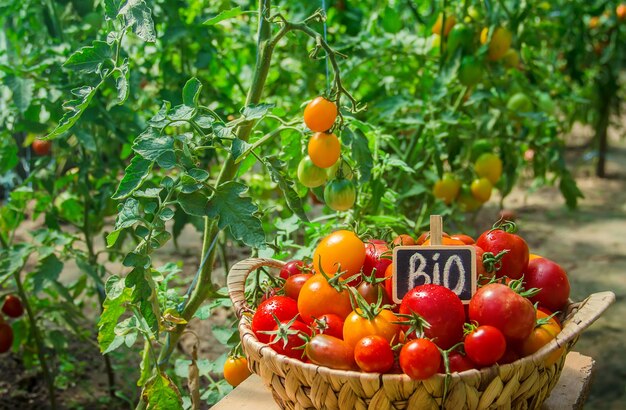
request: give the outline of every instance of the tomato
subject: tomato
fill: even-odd
[[[318,317],[330,313],[335,314],[343,320],[352,312],[352,308],[349,291],[345,288],[338,290],[332,286],[326,278],[321,273],[316,273],[310,279],[305,282],[300,291],[297,303],[297,306],[303,320],[307,323],[312,322],[314,317]]]
[[[478,201],[482,203],[486,202],[490,199],[493,187],[489,179],[485,178],[486,177],[482,177],[476,179],[472,181],[470,188],[473,197]]]
[[[514,49],[510,49],[503,55],[502,60],[503,64],[508,68],[518,68],[520,64],[520,57],[518,52]]]
[[[324,169],[316,166],[311,160],[309,156],[305,156],[299,163],[297,170],[297,176],[299,181],[306,187],[310,188],[314,188],[323,185],[326,181],[326,173]]]
[[[303,273],[305,274],[299,274],[291,276],[285,281],[284,287],[285,295],[297,301],[299,297],[300,292],[305,282],[313,276],[313,274]]]
[[[311,336],[311,330],[308,326],[301,322],[294,319],[290,321],[282,321],[274,327],[273,332],[270,336],[270,340],[269,344],[273,350],[280,354],[296,359],[301,360],[304,355],[304,350],[301,348],[304,346],[305,342],[301,336]]]
[[[537,324],[531,334],[519,346],[519,351],[522,356],[527,356],[536,352],[555,338],[561,330],[560,326],[554,318],[549,318],[549,315],[539,310],[537,312]],[[557,362],[564,352],[565,346],[563,346],[547,356],[544,362],[546,366],[550,366]]]
[[[308,154],[314,164],[321,168],[328,168],[335,164],[339,160],[341,149],[341,145],[336,135],[331,133],[317,132],[310,139],[308,145]]]
[[[337,315],[333,314],[324,314],[314,319],[312,326],[312,328],[315,334],[324,334],[338,338],[343,340],[343,330],[344,320]]]
[[[480,155],[474,164],[474,169],[476,173],[479,177],[486,177],[494,186],[498,181],[502,174],[502,162],[499,157],[495,154],[491,153],[485,153]]]
[[[457,240],[462,242],[466,245],[471,245],[475,244],[475,240],[471,237],[468,235],[457,233],[458,234],[453,234],[449,237],[452,239]]]
[[[324,334],[320,334],[312,337],[305,347],[305,352],[307,356],[313,363],[335,369],[344,370],[355,370],[356,365],[354,357],[354,348],[344,341],[335,337]]]
[[[499,365],[508,364],[520,359],[520,356],[516,349],[510,344],[508,344],[505,352],[501,359],[497,362]]]
[[[378,239],[372,239],[366,243],[366,254],[362,269],[363,275],[367,276],[371,275],[372,271],[376,268],[376,276],[380,278],[384,277],[385,271],[392,261],[392,252],[385,241]]]
[[[402,347],[399,358],[400,365],[404,373],[413,379],[420,380],[425,380],[437,373],[441,362],[441,356],[437,347],[434,343],[427,339],[420,338],[411,340]]]
[[[507,103],[507,109],[515,114],[529,112],[533,111],[533,105],[531,101],[527,95],[523,93],[519,92],[510,97]]]
[[[11,326],[5,323],[0,323],[0,354],[9,351],[13,343],[13,332]]]
[[[621,4],[617,6],[616,11],[617,18],[621,21],[626,21],[626,4]]]
[[[386,291],[383,285],[376,281],[376,279],[383,280],[383,278],[373,278],[373,281],[369,279],[362,281],[357,287],[357,293],[359,293],[368,304],[376,304],[380,294],[382,305],[388,305],[392,304],[391,300],[388,296]]]
[[[477,84],[482,80],[483,70],[480,61],[473,56],[465,56],[462,60],[458,72],[458,76],[459,82],[467,87],[471,87]]]
[[[589,23],[588,24],[590,29],[594,29],[598,27],[599,25],[600,19],[598,16],[594,16],[589,19]]]
[[[2,312],[6,314],[9,317],[13,318],[17,318],[23,315],[24,309],[20,299],[16,296],[12,295],[8,295],[6,298],[2,307]]]
[[[471,361],[468,356],[461,353],[457,351],[449,352],[448,360],[449,364],[449,369],[450,373],[458,372],[462,372],[468,370],[474,369],[477,367],[476,364]],[[445,369],[442,362],[439,371],[441,373],[445,373]]]
[[[457,49],[461,49],[463,51],[467,51],[471,50],[473,37],[474,34],[470,27],[462,23],[459,24],[457,24],[452,28],[447,36],[447,51],[450,55],[454,55]]]
[[[394,361],[394,353],[388,341],[381,336],[373,335],[364,337],[357,342],[354,348],[355,361],[359,368],[365,372],[382,373],[386,373],[393,367]]]
[[[316,272],[323,272],[331,276],[336,274],[340,270],[345,271],[344,278],[350,277],[359,273],[365,260],[366,254],[365,244],[360,240],[354,232],[346,230],[339,230],[334,232],[322,239],[314,251],[313,260],[314,268]]]
[[[393,262],[386,268],[385,273],[385,277],[386,279],[384,283],[384,287],[386,292],[389,299],[389,300],[393,301],[393,284],[392,279],[394,267]]]
[[[279,275],[281,278],[286,279],[290,277],[295,275],[302,274],[305,266],[304,262],[301,260],[293,260],[287,262],[281,269]]]
[[[480,288],[472,298],[469,304],[469,318],[471,322],[476,321],[480,326],[487,325],[493,326],[500,330],[507,339],[524,340],[532,331],[535,324],[535,309],[531,302],[527,299],[514,292],[511,288],[503,284],[495,283],[486,285]]]
[[[476,244],[486,252],[490,252],[496,255],[502,251],[508,251],[501,259],[501,267],[496,273],[496,277],[501,277],[506,276],[512,279],[519,279],[523,274],[528,264],[529,258],[529,249],[527,243],[520,236],[498,229],[494,229],[483,233],[478,239]]]
[[[483,262],[483,258],[484,250],[480,247],[474,244],[476,255],[476,273],[477,279],[483,278],[484,283],[488,282],[491,277],[495,276],[495,272],[488,273],[485,269]]]
[[[464,212],[473,212],[478,210],[482,205],[482,203],[476,199],[468,192],[464,192],[460,194],[458,200],[459,208]]]
[[[276,287],[271,287],[271,286],[266,288],[262,296],[259,301],[259,305],[260,304],[269,299],[275,296],[280,295],[281,289],[282,288]]]
[[[324,199],[328,207],[336,211],[344,211],[353,207],[356,199],[356,186],[351,180],[343,178],[341,179],[334,179],[327,184],[324,190]]]
[[[535,288],[541,289],[538,294],[530,298],[531,302],[536,303],[547,308],[552,311],[562,311],[567,305],[570,293],[570,284],[566,273],[557,263],[545,258],[536,258],[529,262],[524,274],[524,281],[526,289]]]
[[[41,140],[37,139],[35,140],[34,140],[31,146],[32,150],[36,156],[46,156],[50,154],[52,145],[51,141],[45,140]]]
[[[404,296],[399,310],[400,314],[411,315],[414,311],[430,324],[429,328],[424,329],[424,336],[433,340],[433,342],[443,349],[447,349],[462,340],[463,334],[463,328],[465,321],[465,312],[461,301],[458,296],[449,289],[439,285],[431,284],[426,284],[415,287]],[[414,333],[407,336],[408,338],[415,337]]]
[[[236,357],[230,356],[225,362],[223,368],[224,379],[232,386],[235,387],[242,383],[246,379],[252,374],[248,367],[248,363],[246,358],[241,356]]]
[[[462,246],[466,244],[462,241],[462,240],[444,236],[442,238],[442,245],[457,246]],[[422,246],[427,246],[431,245],[431,241],[429,237],[422,244]]]
[[[335,103],[326,99],[326,98],[319,96],[314,99],[305,107],[304,114],[304,122],[309,129],[315,132],[324,132],[332,128],[338,113],[337,107]]]
[[[275,317],[280,321],[289,321],[298,315],[298,306],[294,300],[286,296],[274,296],[260,304],[252,318],[251,327],[252,331],[257,337],[260,342],[264,343],[268,343],[270,339],[270,335],[260,332],[272,331],[277,323]]]
[[[471,361],[481,366],[489,366],[495,363],[502,358],[506,350],[506,341],[504,336],[498,328],[487,325],[481,325],[476,328],[466,335],[464,342],[465,352]]]
[[[488,48],[488,60],[492,61],[496,61],[502,58],[510,48],[512,40],[512,35],[510,31],[502,27],[497,27],[493,32]],[[489,32],[488,28],[484,28],[481,33],[480,40],[482,44],[486,44],[488,40],[488,36]]]
[[[556,105],[548,93],[541,92],[537,92],[537,105],[540,111],[550,115],[554,114],[556,109]],[[534,150],[533,155],[534,157]]]
[[[370,318],[366,317],[366,313],[361,309],[357,308],[346,317],[343,330],[344,340],[351,346],[355,346],[358,341],[362,338],[371,335],[377,335],[382,337],[390,343],[398,340],[400,329],[400,325],[393,323],[399,321],[394,313],[387,309],[381,309],[375,316]]]
[[[461,183],[453,174],[445,173],[442,179],[438,180],[435,184],[433,188],[433,194],[436,198],[441,199],[448,205],[454,201],[458,195]]]
[[[407,234],[400,234],[393,239],[392,244],[394,246],[412,246],[416,245],[414,238]]]
[[[454,26],[456,22],[456,18],[452,15],[446,14],[446,18],[445,25],[443,32],[444,37],[448,35]],[[443,13],[440,13],[435,23],[432,27],[432,33],[436,35],[441,35],[443,23]]]
[[[330,167],[326,169],[327,177],[329,181],[335,178],[345,178],[349,180],[352,180],[354,176],[354,172],[348,163],[344,160],[340,160],[336,162]],[[341,173],[340,171],[341,166]]]

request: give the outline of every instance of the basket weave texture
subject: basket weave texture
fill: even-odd
[[[416,381],[403,374],[376,374],[338,370],[306,363],[280,355],[267,345],[259,342],[250,327],[252,312],[245,299],[244,288],[247,275],[261,267],[280,268],[284,263],[275,259],[245,259],[231,267],[228,278],[228,289],[237,315],[240,319],[239,328],[243,348],[252,371],[261,377],[265,385],[269,387],[276,402],[282,409],[369,409],[373,410],[410,409],[539,409],[558,381],[567,354],[576,342],[582,331],[597,319],[615,299],[613,292],[603,292],[592,294],[582,302],[570,304],[566,313],[563,329],[555,339],[534,354],[509,364],[453,374],[449,376],[447,391],[444,395],[446,375],[436,375],[426,380]],[[546,357],[561,346],[565,346],[565,352],[556,363],[548,367],[544,365]]]

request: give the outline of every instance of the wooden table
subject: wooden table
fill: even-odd
[[[595,363],[592,358],[580,354],[576,352],[570,352],[567,356],[560,380],[543,406],[543,410],[550,410],[581,409],[588,394],[593,374],[593,368]],[[272,398],[271,393],[267,390],[258,376],[254,374],[236,388],[211,409],[216,410],[278,410],[279,408]]]

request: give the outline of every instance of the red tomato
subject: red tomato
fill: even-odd
[[[481,325],[469,333],[465,338],[464,345],[466,353],[470,360],[481,366],[489,366],[495,363],[502,358],[506,350],[506,341],[504,336],[500,330],[492,326],[486,325]]]
[[[537,258],[530,261],[524,275],[524,281],[526,289],[535,288],[541,289],[539,293],[529,299],[534,303],[538,302],[540,306],[544,306],[552,311],[561,311],[567,305],[570,293],[570,284],[566,273],[559,265],[552,261],[545,258]]]
[[[351,297],[349,292],[346,287],[338,290],[330,284],[326,278],[321,274],[317,273],[304,283],[299,294],[297,305],[303,321],[307,323],[311,323],[314,317],[318,317],[330,313],[335,314],[344,320],[352,311]]]
[[[476,244],[474,240],[471,236],[459,233],[458,234],[454,234],[449,237],[453,239],[461,241],[465,244],[467,245],[471,245]]]
[[[9,351],[12,345],[13,341],[13,332],[11,326],[5,323],[0,323],[0,354]]]
[[[342,370],[355,370],[356,365],[354,357],[354,348],[342,340],[325,334],[321,334],[313,336],[306,346],[305,353],[311,362],[319,365]]]
[[[16,296],[12,295],[8,295],[6,298],[2,307],[2,312],[8,316],[12,318],[17,318],[23,315],[24,309],[20,299]]]
[[[360,272],[366,257],[365,244],[359,239],[355,233],[347,230],[340,230],[330,234],[319,243],[314,252],[313,261],[315,272],[323,272],[330,276],[334,276],[340,269],[346,273],[342,276],[345,278],[358,274]]]
[[[279,274],[281,278],[286,279],[291,276],[303,273],[303,268],[305,267],[305,263],[301,260],[293,260],[286,263],[281,269]]]
[[[381,336],[373,335],[364,337],[357,342],[354,349],[355,360],[360,369],[365,372],[382,373],[387,373],[392,367],[394,363],[394,353],[388,341]]]
[[[294,321],[281,321],[280,326],[277,323],[273,330],[274,334],[270,334],[270,346],[278,353],[292,358],[301,360],[304,354],[304,350],[302,348],[306,342],[299,336],[302,335],[311,336],[311,329],[302,322],[296,320]]]
[[[448,360],[449,362],[450,373],[459,372],[474,369],[477,367],[475,363],[473,363],[467,355],[464,355],[456,351],[454,351],[449,354]],[[442,370],[444,371],[440,371],[441,373],[445,373],[445,369]]]
[[[280,321],[289,321],[298,315],[298,307],[295,301],[291,298],[284,296],[274,296],[260,304],[252,319],[251,326],[252,331],[257,337],[260,342],[264,343],[268,343],[270,339],[270,335],[259,332],[268,331],[272,331],[275,327],[277,323],[275,317]]]
[[[298,274],[291,276],[286,280],[284,285],[285,295],[297,301],[301,290],[305,282],[313,276],[313,274],[302,273],[304,274]]]
[[[532,331],[535,324],[535,311],[534,307],[530,301],[516,293],[506,285],[497,283],[484,286],[478,290],[469,303],[469,317],[471,321],[475,321],[480,325],[490,325],[499,329],[507,339],[524,340]]]
[[[394,267],[393,263],[386,268],[385,273],[385,277],[386,279],[384,283],[385,290],[390,301],[393,301],[393,286],[392,279]]]
[[[38,139],[33,141],[31,147],[36,156],[46,156],[50,154],[52,145],[51,141],[45,140],[40,140]]]
[[[424,330],[425,337],[432,339],[437,345],[443,349],[448,349],[463,339],[463,328],[465,321],[465,315],[463,304],[457,295],[449,289],[439,285],[429,284],[418,286],[408,292],[402,300],[399,310],[400,314],[410,314],[414,312],[418,314],[431,325]],[[406,337],[416,337],[412,333]]]
[[[333,314],[324,314],[314,319],[312,326],[313,330],[315,334],[324,334],[338,338],[343,340],[343,332],[344,320],[337,315]]]
[[[271,287],[267,288],[262,296],[259,301],[259,305],[272,297],[280,295],[280,293],[281,289],[277,287]]]
[[[330,129],[333,125],[336,119],[338,113],[336,104],[334,102],[330,101],[323,97],[319,96],[312,100],[306,107],[304,111],[304,122],[309,129],[315,132],[324,132]]]
[[[510,344],[508,344],[505,352],[502,358],[497,362],[499,365],[508,364],[520,359],[520,356],[514,347]]]
[[[393,323],[399,321],[394,313],[387,309],[383,309],[374,317],[370,319],[363,317],[361,309],[357,308],[356,310],[349,314],[345,320],[343,330],[344,340],[351,346],[355,346],[358,341],[364,337],[372,335],[377,335],[382,337],[389,343],[398,341],[400,329],[400,325]]]
[[[483,258],[484,250],[478,246],[474,244],[476,255],[476,275],[477,279],[483,277],[485,282],[488,282],[487,278],[492,277],[496,272],[487,273],[483,264]]]
[[[483,233],[478,239],[476,244],[486,252],[490,252],[496,255],[501,251],[508,250],[501,260],[501,268],[496,273],[497,277],[507,276],[513,279],[519,279],[522,275],[528,264],[529,258],[529,249],[527,243],[519,236],[499,229],[495,229]]]
[[[393,239],[392,244],[394,246],[412,246],[416,245],[416,241],[409,235],[405,234],[401,234],[399,235]]]
[[[420,380],[425,380],[436,374],[439,368],[441,360],[441,355],[436,345],[428,339],[419,338],[411,340],[402,347],[399,358],[400,365],[404,373],[413,379]]]
[[[392,261],[392,253],[385,241],[377,239],[371,239],[366,245],[366,253],[363,265],[363,274],[369,276],[375,267],[376,271],[376,276],[380,278],[384,277],[385,271]]]

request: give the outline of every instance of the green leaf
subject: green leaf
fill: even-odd
[[[208,179],[210,175],[209,172],[203,169],[197,168],[193,168],[188,171],[188,175],[198,182],[202,182]]]
[[[131,290],[126,288],[119,294],[115,293],[115,298],[109,298],[108,294],[103,304],[103,310],[98,323],[99,334],[98,332],[98,340],[100,347],[102,353],[107,353],[112,350],[110,347],[116,338],[115,329],[119,319],[126,311],[126,305],[130,300],[131,294]],[[119,342],[118,346],[122,344]]]
[[[170,380],[168,376],[160,372],[147,382],[142,392],[142,396],[147,405],[147,410],[183,410],[181,394],[175,384]]]
[[[113,275],[106,281],[105,288],[107,297],[111,300],[115,299],[122,295],[125,289],[125,281],[117,275]]]
[[[35,83],[33,79],[20,76],[11,75],[7,75],[4,80],[9,89],[11,90],[13,98],[12,99],[15,105],[20,112],[23,113],[28,109],[31,103],[34,91]]]
[[[123,265],[127,267],[133,267],[144,268],[144,269],[149,267],[151,263],[151,259],[150,256],[143,254],[139,254],[135,252],[131,252],[126,255],[123,261]]]
[[[0,174],[3,174],[14,168],[19,162],[18,153],[18,149],[17,145],[13,137],[2,135],[4,136],[0,136]]]
[[[78,88],[72,90],[72,94],[77,97],[64,103],[63,107],[68,110],[61,119],[58,125],[51,133],[46,136],[46,138],[52,138],[60,135],[69,130],[78,120],[89,105],[90,102],[94,96],[98,88],[103,83],[99,83],[96,87],[89,86],[85,86]]]
[[[235,8],[221,12],[214,17],[207,20],[202,24],[211,26],[215,25],[225,20],[233,18],[243,14],[245,12],[239,7],[235,7]]]
[[[125,59],[124,64],[118,68],[122,71],[115,71],[114,76],[116,83],[117,96],[113,104],[122,105],[127,99],[129,95],[129,88],[128,86],[129,78],[128,59]]]
[[[183,89],[183,102],[185,105],[195,107],[197,103],[202,87],[201,81],[194,77],[189,79],[185,85]]]
[[[238,138],[235,138],[232,143],[231,150],[231,154],[236,163],[238,163],[245,158],[244,155],[251,149],[252,145]]]
[[[273,156],[269,157],[263,158],[261,160],[268,170],[271,178],[280,188],[284,195],[288,206],[302,221],[307,222],[309,221],[303,208],[302,202],[300,197],[294,188],[295,182],[289,178],[284,162]]]
[[[104,1],[105,7],[105,12],[107,19],[111,20],[116,18],[118,15],[123,5],[125,4],[126,0],[106,0]]]
[[[72,70],[87,73],[100,72],[103,63],[107,61],[112,63],[113,53],[111,45],[103,41],[97,40],[92,42],[92,46],[85,46],[73,53],[63,65],[65,67]]]
[[[119,211],[116,221],[115,228],[117,229],[121,229],[129,227],[133,225],[139,221],[139,203],[136,199],[132,198],[128,198],[124,203],[122,207]]]
[[[29,256],[35,249],[31,244],[18,244],[8,250],[2,249],[0,252],[0,284],[9,276],[21,270]]]
[[[569,209],[575,209],[577,206],[578,198],[584,198],[583,194],[578,187],[575,180],[574,180],[569,172],[565,172],[561,177],[559,184],[559,188],[564,197],[566,201],[566,204]]]
[[[247,189],[247,186],[239,182],[229,181],[217,187],[208,204],[207,215],[213,218],[219,218],[218,225],[220,229],[229,228],[231,233],[235,239],[240,240],[246,245],[261,249],[265,249],[265,236],[260,219],[254,215],[259,210],[249,197],[240,197]]]
[[[256,105],[252,104],[244,107],[241,113],[247,120],[254,120],[262,118],[269,113],[271,109],[275,107],[275,104],[266,104],[265,103]]]
[[[156,34],[150,8],[149,8],[144,0],[127,0],[125,4],[120,8],[118,14],[123,17],[126,27],[131,27],[133,33],[146,42],[156,42]]]
[[[224,345],[228,345],[228,343],[234,332],[238,332],[239,331],[231,326],[217,325],[212,325],[211,330],[212,334],[218,342]]]
[[[140,186],[151,170],[152,162],[145,159],[138,155],[133,157],[128,167],[126,168],[125,173],[116,191],[111,198],[115,199],[121,199],[130,195]]]
[[[56,255],[52,254],[42,260],[33,273],[33,281],[35,294],[43,290],[45,285],[56,281],[59,277],[63,269],[64,264],[58,259]]]
[[[367,138],[359,128],[354,131],[348,128],[345,128],[342,138],[345,144],[350,146],[351,155],[355,163],[358,164],[358,168],[360,172],[360,183],[368,182],[371,176],[371,171],[373,167],[373,159],[372,154],[369,148]]]
[[[200,192],[194,192],[188,194],[184,193],[180,193],[177,198],[179,203],[181,207],[187,214],[197,216],[207,216],[207,206],[208,200],[206,196]]]
[[[158,320],[152,305],[151,302],[156,299],[156,295],[153,295],[154,291],[145,275],[151,274],[148,271],[140,267],[132,270],[127,276],[125,282],[126,287],[132,288],[132,302],[139,303],[139,309],[143,317],[156,337],[158,330]]]
[[[158,163],[162,167],[167,169],[175,165],[176,159],[174,151],[174,140],[171,136],[165,135],[160,135],[158,131],[154,128],[150,127],[145,131],[134,141],[133,150],[147,160]]]

